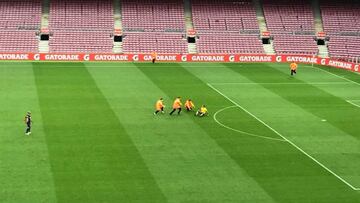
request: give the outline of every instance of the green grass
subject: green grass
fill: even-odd
[[[239,64],[183,63],[13,63],[0,63],[0,202],[252,202],[317,202],[360,202],[360,191],[350,187],[360,188],[360,75],[336,69],[300,65],[298,75],[290,78],[287,64]],[[188,112],[171,116],[167,115],[175,96],[194,99],[196,107],[206,103],[210,113],[209,117],[199,118]],[[30,137],[24,136],[23,115],[28,110],[32,110],[34,122],[33,133]],[[154,104],[159,97],[165,98],[166,114],[153,116]],[[291,142],[285,141],[282,136]]]

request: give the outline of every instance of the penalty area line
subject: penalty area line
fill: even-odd
[[[359,107],[360,109],[360,105],[354,103],[353,101],[360,101],[358,100],[346,100],[346,101],[354,106]]]
[[[360,83],[354,81],[342,76],[336,74],[329,71],[325,70],[321,68],[309,66],[304,66],[307,67],[308,67],[319,70],[334,76],[336,77],[347,81],[360,86]]]
[[[298,150],[316,163],[324,169],[333,175],[352,189],[355,190],[359,191],[360,189],[360,188],[355,187],[348,182],[344,179],[331,170],[323,164],[317,160],[312,156],[306,152],[287,138],[270,126],[263,121],[259,118],[237,103],[231,99],[223,93],[214,87],[209,83],[207,83],[208,86],[216,92],[232,103],[236,106],[238,107],[254,118],[272,131],[278,135],[282,138],[287,142]]]
[[[216,123],[225,128],[232,131],[236,132],[253,137],[262,138],[262,139],[266,139],[274,141],[286,142],[286,140],[282,139],[269,137],[261,135],[259,135],[243,131],[230,127],[224,124],[219,121],[218,122],[217,115],[220,113],[228,109],[233,108],[239,108],[236,106],[228,106],[230,107],[226,107],[219,110],[213,115],[213,119],[214,119]]]
[[[265,83],[247,82],[230,82],[228,83],[211,83],[214,85],[339,85],[350,84],[354,84],[351,82],[320,82],[302,83],[273,83],[269,82]]]

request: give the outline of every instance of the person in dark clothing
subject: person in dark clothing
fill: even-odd
[[[32,112],[28,111],[25,117],[25,123],[27,127],[26,130],[25,135],[29,135],[31,134],[31,130],[32,120],[31,113]]]

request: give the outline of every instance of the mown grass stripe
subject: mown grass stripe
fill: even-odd
[[[238,163],[242,168],[246,169],[251,176],[255,178],[264,189],[276,200],[280,202],[287,202],[324,201],[334,202],[345,199],[353,200],[357,198],[356,193],[333,176],[328,173],[290,145],[282,145],[271,143],[264,144],[260,142],[256,144],[252,144],[243,140],[239,141],[235,136],[231,136],[227,142],[221,139],[221,132],[211,129],[211,124],[207,125],[201,124],[207,131]],[[201,78],[204,83],[220,82],[224,81],[239,82],[250,82],[252,81],[235,72],[231,69],[227,69],[220,65],[206,72],[206,64],[200,67],[189,64],[182,64],[189,72],[193,73],[196,77]],[[265,94],[267,92],[253,92],[255,89],[235,88],[239,86],[231,86],[226,92],[239,102],[234,96],[240,94],[244,95],[245,103],[251,103],[255,105],[262,102],[266,104],[270,107],[275,104],[265,102],[273,96]],[[257,68],[263,67],[264,63],[250,66],[253,75],[257,75],[269,82],[280,82],[272,78],[267,78],[267,75]],[[248,64],[233,64],[234,68],[246,68]],[[192,90],[197,92],[206,92],[206,87],[200,87]],[[243,115],[239,116],[228,114],[234,120],[241,119]],[[262,106],[253,106],[259,111],[264,110]],[[259,124],[253,125],[252,128],[258,128]],[[255,156],[259,153],[264,153],[259,157]],[[230,76],[222,78],[222,74]],[[251,163],[255,160],[259,161],[255,164]],[[286,122],[283,126],[289,126]],[[187,75],[188,73],[182,73]],[[226,89],[225,87],[220,89]],[[276,114],[276,111],[272,113]]]
[[[269,122],[284,134],[288,136],[288,138],[314,157],[332,171],[347,182],[354,189],[359,187],[359,176],[353,170],[359,168],[359,163],[356,162],[356,154],[360,145],[358,134],[360,128],[352,123],[359,121],[359,109],[340,98],[326,92],[301,80],[308,76],[304,73],[296,77],[291,77],[278,67],[274,67],[270,65],[260,67],[248,64],[249,66],[240,68],[228,65],[230,69],[238,73],[252,81],[259,84],[259,88],[252,88],[251,91],[255,91],[259,94],[263,94],[267,91],[271,94],[278,97],[273,96],[264,103],[260,101],[252,105],[247,104],[247,108],[250,108]],[[291,81],[294,83],[303,82],[302,88],[295,88],[290,85],[281,87],[267,84],[262,82],[270,80],[282,82]],[[273,102],[277,108],[270,111],[259,112],[258,109],[267,106],[271,106],[265,104]],[[259,76],[253,72],[258,71],[267,75],[268,77]],[[277,110],[281,122],[273,119]],[[319,77],[334,77],[321,72],[324,76]],[[281,101],[289,101],[287,103]],[[253,105],[257,105],[256,109]],[[285,117],[289,119],[281,119]]]
[[[161,189],[169,202],[257,202],[272,202],[271,198],[258,186],[256,182],[229,157],[206,132],[193,121],[193,112],[184,112],[179,116],[169,116],[172,99],[155,84],[134,65],[128,64],[112,68],[99,67],[95,63],[87,66],[101,90],[116,113],[119,119],[139,150]],[[154,109],[154,102],[160,97],[164,97],[166,114],[153,115]],[[132,108],[133,104],[137,106]]]
[[[316,87],[314,85],[308,84],[304,81],[296,77],[291,77],[271,65],[263,65],[260,67],[250,64],[245,68],[238,68],[235,66],[226,64],[229,68],[256,83],[262,86],[307,111],[319,117],[327,120],[327,122],[360,140],[360,126],[358,125],[354,126],[353,123],[360,123],[360,109],[350,104],[343,99],[335,96]],[[276,86],[265,83],[270,80],[279,82],[300,83],[305,84],[295,89],[292,85]],[[264,78],[263,75],[253,74],[255,66],[256,66],[256,71],[260,71],[268,77]]]
[[[0,116],[0,202],[30,202],[56,202],[55,190],[49,162],[47,146],[45,140],[45,134],[43,130],[42,121],[37,95],[36,87],[31,63],[0,63]],[[25,126],[23,121],[25,114],[28,110],[32,111],[35,124],[33,127],[33,134],[30,136],[24,136]]]
[[[99,90],[92,78],[82,63],[63,63],[43,64],[35,63],[34,70],[46,135],[46,140],[49,150],[51,164],[55,182],[57,197],[59,202],[161,202],[165,201],[164,197],[133,143],[121,125],[104,97]]]
[[[321,70],[330,73],[328,74],[332,74],[336,77],[341,78],[345,80],[349,81],[358,85],[360,85],[360,81],[359,72],[354,72],[341,69],[337,68],[322,66],[316,65],[315,68],[321,69]]]

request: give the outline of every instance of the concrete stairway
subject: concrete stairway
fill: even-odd
[[[329,53],[327,45],[318,45],[318,49],[319,51],[318,56],[325,58],[329,57]]]
[[[313,10],[314,17],[314,21],[315,31],[316,33],[321,32],[323,32],[323,25],[321,13],[320,9],[319,0],[313,0],[311,1]],[[327,45],[327,43],[324,44],[326,45],[318,45],[318,51],[319,49],[318,56],[323,57],[329,57],[329,53]]]
[[[114,0],[114,29],[118,29],[122,30],[122,22],[121,9],[121,5],[120,1],[116,0]],[[122,46],[122,42],[113,42],[113,53],[122,53],[123,51]]]
[[[41,28],[48,28],[49,24],[49,14],[50,4],[50,0],[43,0],[42,3],[42,13],[41,24]]]
[[[319,0],[313,0],[311,1],[313,10],[314,18],[315,31],[317,32],[321,32],[323,31],[323,27],[321,13],[320,9]]]
[[[275,54],[275,50],[273,44],[272,40],[271,42],[270,40],[270,44],[263,44],[264,50],[266,54],[269,54],[274,55]]]
[[[48,0],[43,0],[42,3],[42,8],[41,25],[41,29],[48,28],[49,24],[49,17],[50,1]],[[49,51],[49,41],[41,41],[39,37],[39,46],[38,44],[39,49],[39,53],[48,53]]]
[[[49,53],[49,45],[48,41],[43,41],[39,40],[39,53]]]
[[[261,0],[254,0],[252,1],[256,11],[257,20],[259,25],[260,32],[268,31],[263,11],[262,5],[260,1]],[[264,52],[267,54],[275,54],[275,51],[272,40],[270,40],[270,44],[263,44]]]
[[[193,24],[192,16],[192,12],[190,0],[184,0],[184,6],[185,18],[185,22],[186,30],[190,30],[194,29]],[[188,43],[188,53],[193,54],[197,53],[197,47],[196,43]]]
[[[197,52],[197,47],[195,43],[188,43],[188,53],[191,54],[196,54]]]
[[[256,11],[257,21],[258,19],[259,28],[261,32],[268,31],[267,28],[267,27],[265,19],[263,12],[263,10],[262,6],[260,2],[260,0],[254,0],[252,1]]]

